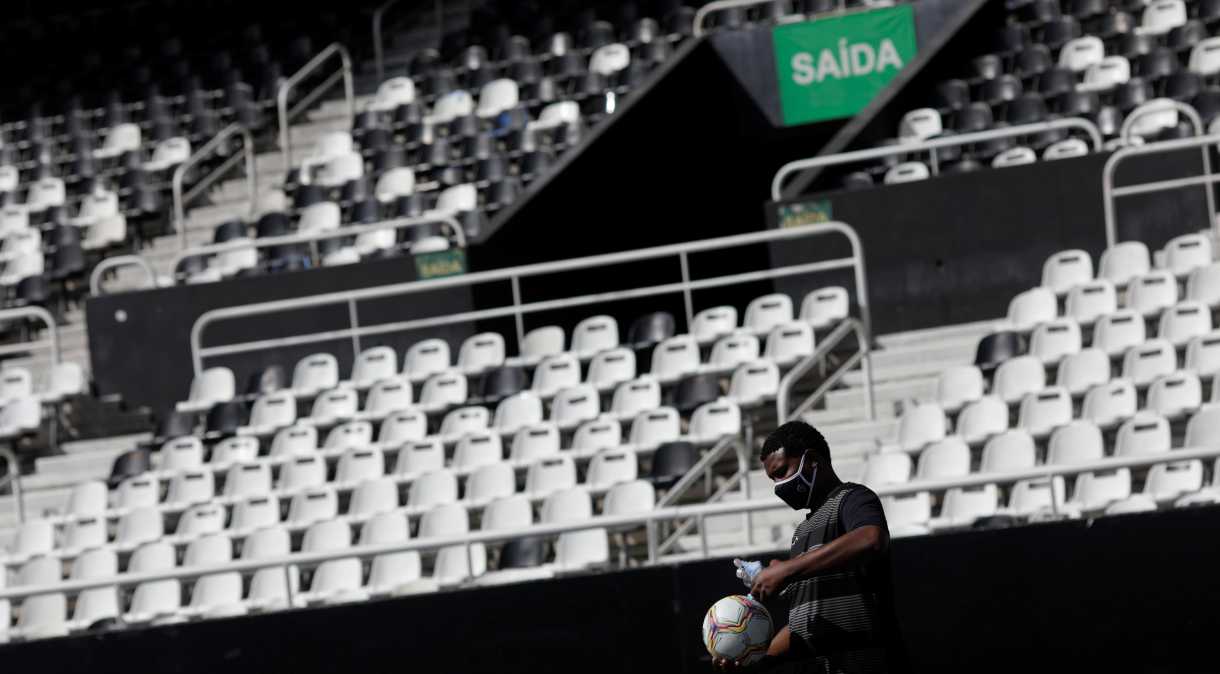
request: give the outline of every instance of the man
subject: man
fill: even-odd
[[[794,421],[782,425],[768,437],[759,454],[766,473],[773,482],[776,495],[795,510],[811,510],[794,534],[788,561],[775,560],[752,579],[751,596],[761,601],[780,593],[789,603],[788,625],[775,634],[767,655],[754,669],[769,669],[784,663],[793,663],[793,670],[836,673],[885,672],[903,669],[893,610],[890,582],[889,532],[878,496],[865,486],[840,481],[832,468],[829,448],[823,436],[806,422]],[[715,664],[722,669],[736,668],[737,664],[719,659]]]

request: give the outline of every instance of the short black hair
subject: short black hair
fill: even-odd
[[[782,448],[787,456],[796,457],[803,455],[807,451],[811,451],[818,463],[830,466],[831,460],[829,447],[823,435],[814,427],[803,421],[795,420],[781,425],[767,437],[760,451],[760,459],[764,459],[770,454]]]

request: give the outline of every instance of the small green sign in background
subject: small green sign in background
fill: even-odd
[[[426,253],[421,253],[414,256],[418,276],[420,280],[463,274],[467,272],[466,259],[464,250],[457,248],[448,250]]]
[[[851,116],[863,109],[914,57],[917,51],[913,8],[908,5],[816,19],[808,22],[778,26],[772,32],[779,79],[779,87],[784,123],[793,125]]]

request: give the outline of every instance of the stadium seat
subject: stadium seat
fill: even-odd
[[[837,286],[830,286],[811,291],[803,298],[800,310],[800,320],[810,323],[815,330],[824,329],[848,317],[850,307],[848,294],[845,288]]]
[[[512,441],[509,456],[510,460],[523,462],[527,463],[541,457],[557,454],[560,450],[560,438],[559,429],[552,423],[537,423],[519,428],[515,433]]]
[[[304,526],[320,521],[334,519],[338,514],[338,498],[334,490],[328,487],[316,487],[298,492],[292,496],[290,503],[286,522],[293,525]]]
[[[1040,359],[1043,363],[1052,364],[1058,363],[1062,359],[1081,351],[1082,342],[1079,325],[1075,320],[1068,318],[1062,318],[1041,323],[1034,328],[1030,342],[1030,355]]]
[[[916,479],[927,480],[947,479],[967,476],[970,472],[970,451],[965,441],[955,435],[930,444],[920,453],[916,473]]]
[[[1128,379],[1120,379],[1093,387],[1087,392],[1083,401],[1081,418],[1103,427],[1110,427],[1135,414],[1137,407],[1136,386]]]
[[[1055,476],[1051,478],[1041,478],[1019,481],[1012,487],[1006,512],[1018,517],[1028,517],[1034,515],[1053,511],[1062,513],[1065,502],[1065,490],[1063,477]]]
[[[1154,412],[1141,411],[1123,423],[1118,430],[1115,445],[1115,456],[1153,455],[1169,452],[1171,448],[1170,426],[1166,418]]]
[[[443,444],[439,440],[409,442],[404,444],[398,452],[395,464],[395,474],[402,476],[417,476],[443,469],[445,456]]]
[[[156,505],[160,498],[160,488],[158,482],[153,476],[145,474],[136,476],[123,480],[117,489],[116,510],[122,514],[134,509],[147,507]]]
[[[1065,388],[1071,395],[1082,395],[1095,386],[1107,383],[1110,379],[1110,361],[1108,355],[1102,350],[1095,348],[1088,348],[1063,358],[1059,364],[1056,377],[1056,385]]]
[[[106,514],[108,493],[105,482],[98,480],[81,481],[74,485],[68,496],[64,514],[69,517],[86,517]]]
[[[1023,470],[1034,467],[1036,460],[1036,450],[1033,438],[1028,431],[1021,429],[1014,429],[992,436],[984,446],[980,467],[980,472],[999,472]]]
[[[1202,403],[1202,386],[1198,376],[1191,371],[1180,371],[1159,377],[1149,386],[1145,407],[1149,410],[1172,419],[1188,415],[1198,409]]]
[[[1171,502],[1185,495],[1196,492],[1203,488],[1204,470],[1202,460],[1193,460],[1158,464],[1151,466],[1145,479],[1143,494],[1159,503]]]
[[[215,496],[215,489],[214,474],[209,470],[190,470],[177,473],[171,480],[165,498],[165,503],[180,506],[186,506],[209,501]]]
[[[238,499],[253,496],[263,496],[271,492],[271,466],[264,463],[250,463],[246,464],[235,464],[228,469],[228,473],[224,480],[224,497]]]
[[[874,489],[893,484],[901,484],[909,481],[912,470],[912,461],[909,454],[901,452],[886,452],[870,455],[867,459],[862,482]]]
[[[1187,300],[1167,309],[1161,314],[1160,324],[1157,333],[1159,338],[1167,340],[1176,347],[1183,347],[1193,338],[1204,335],[1210,332],[1212,328],[1211,312],[1208,307],[1197,301]]]
[[[317,427],[297,424],[284,427],[274,434],[269,453],[271,457],[284,457],[305,456],[313,454],[318,449],[318,432]]]
[[[587,383],[600,389],[613,387],[636,378],[636,359],[634,351],[624,348],[618,348],[599,352],[590,361],[586,378]]]
[[[251,579],[245,605],[251,611],[277,610],[289,607],[290,587],[293,597],[299,592],[299,570],[294,566],[287,569],[280,567],[272,567],[255,570]],[[287,530],[279,526],[269,526],[254,531],[246,538],[242,548],[242,560],[271,559],[290,555],[290,537]]]
[[[1117,310],[1117,298],[1113,284],[1105,280],[1096,280],[1074,286],[1069,290],[1066,302],[1065,314],[1075,319],[1082,324],[1091,324],[1099,318],[1111,314]]]
[[[562,328],[558,326],[543,326],[529,331],[524,337],[520,346],[520,359],[526,364],[535,364],[540,362],[544,359],[560,355],[564,352],[565,334]]]
[[[427,416],[418,409],[409,409],[390,414],[382,421],[378,431],[377,444],[383,448],[391,448],[401,446],[409,442],[422,441],[427,435]]]
[[[574,428],[583,422],[596,418],[600,413],[600,399],[597,390],[588,385],[577,385],[558,392],[553,399],[551,407],[550,421],[565,429]]]
[[[481,465],[471,473],[466,482],[465,501],[474,504],[486,503],[493,500],[513,495],[516,490],[516,475],[512,465],[502,462]]]
[[[1095,323],[1092,346],[1100,349],[1111,357],[1126,353],[1130,349],[1143,343],[1146,335],[1144,322],[1142,316],[1135,311],[1128,309],[1123,309],[1102,317]]]
[[[342,558],[323,562],[314,570],[312,582],[308,590],[299,594],[298,601],[304,604],[321,603],[341,603],[368,599],[363,589],[363,570],[360,560],[356,558]],[[351,546],[351,529],[347,522],[340,520],[329,520],[312,524],[306,532],[302,546],[304,552],[328,552],[341,550]]]
[[[957,412],[966,404],[977,400],[984,395],[985,384],[981,371],[973,365],[961,365],[950,367],[942,370],[938,378],[937,387],[937,400],[944,411],[951,413]]]
[[[1176,369],[1177,360],[1175,351],[1171,343],[1161,338],[1148,341],[1141,345],[1130,347],[1126,352],[1123,359],[1122,373],[1123,378],[1129,379],[1137,386],[1144,386],[1149,384],[1158,377],[1173,373]]]
[[[427,339],[416,343],[409,347],[405,356],[403,373],[407,375],[413,380],[424,380],[432,376],[448,370],[451,366],[449,345],[444,341],[439,339]]]
[[[327,480],[327,468],[325,460],[316,454],[295,456],[287,460],[281,465],[276,485],[277,491],[288,493],[318,487],[325,484]]]
[[[468,395],[468,384],[467,377],[460,372],[453,370],[434,374],[426,379],[419,397],[419,407],[429,411],[441,411],[451,406],[464,404]]]
[[[1090,282],[1093,278],[1093,269],[1092,260],[1088,253],[1082,250],[1066,250],[1054,254],[1045,261],[1043,268],[1041,286],[1050,290],[1058,295],[1064,295],[1075,286]]]
[[[188,400],[177,403],[177,409],[186,412],[200,412],[205,411],[215,403],[231,401],[236,394],[236,386],[233,372],[224,366],[205,369],[202,374],[192,381]]]
[[[546,397],[552,396],[560,390],[580,383],[580,363],[572,354],[561,354],[544,359],[535,369],[531,390],[539,396]]]
[[[181,586],[178,580],[169,579],[165,580],[145,582],[137,585],[132,596],[128,612],[124,616],[125,623],[138,624],[163,621],[177,615],[181,605]],[[172,545],[165,542],[151,542],[136,549],[128,564],[128,573],[168,571],[176,566],[176,554]]]
[[[729,334],[737,328],[737,311],[734,307],[725,305],[708,308],[700,311],[693,317],[690,329],[690,334],[700,341],[711,340]]]
[[[1186,299],[1195,300],[1213,308],[1220,306],[1220,263],[1214,263],[1197,267],[1190,272],[1186,286]]]
[[[733,368],[741,363],[757,359],[760,353],[760,347],[758,338],[751,334],[740,333],[723,336],[716,341],[711,350],[706,367],[712,371],[716,371]]]
[[[621,425],[617,419],[603,415],[597,419],[585,423],[578,427],[572,438],[570,449],[574,451],[595,451],[600,449],[617,447],[622,444],[622,430]]]
[[[781,365],[790,365],[809,357],[813,355],[815,343],[813,329],[810,324],[802,322],[791,322],[773,327],[767,338],[764,357]],[[734,365],[749,361],[755,360],[757,356],[736,361]]]
[[[1051,387],[1038,392],[1028,393],[1022,398],[1018,415],[1018,427],[1024,429],[1034,436],[1039,438],[1047,436],[1056,428],[1070,422],[1072,418],[1072,400],[1067,390],[1059,387]]]
[[[1022,331],[1029,331],[1041,323],[1053,320],[1057,317],[1057,304],[1054,294],[1045,287],[1037,287],[1022,293],[1013,298],[1009,305],[1008,314],[1008,319],[1014,329]]]
[[[897,431],[897,441],[899,449],[906,452],[913,452],[919,450],[930,443],[943,439],[946,435],[947,423],[943,409],[935,403],[924,403],[913,406],[904,411],[898,422]]]
[[[1101,432],[1097,425],[1089,421],[1077,420],[1059,427],[1051,434],[1047,451],[1047,463],[1053,465],[1067,465],[1094,462],[1104,457],[1104,446]]]
[[[452,410],[446,414],[442,420],[439,431],[439,435],[448,440],[455,441],[469,433],[480,433],[488,430],[490,426],[491,414],[487,408],[479,406],[470,406]]]
[[[1163,270],[1156,270],[1132,279],[1129,281],[1126,304],[1126,308],[1147,316],[1152,316],[1167,308],[1172,307],[1178,301],[1178,291],[1177,284],[1171,272]]]
[[[1184,277],[1188,275],[1195,269],[1212,263],[1212,245],[1210,239],[1197,233],[1178,236],[1168,242],[1162,252],[1164,259],[1163,267],[1179,277]]]
[[[935,108],[922,108],[906,112],[900,121],[898,137],[901,141],[922,141],[941,134],[943,130],[941,115]]]
[[[486,369],[503,365],[505,358],[505,347],[503,337],[497,333],[489,332],[475,335],[466,339],[459,350],[457,368],[469,374],[478,373]]]
[[[1185,353],[1185,369],[1194,372],[1202,377],[1214,376],[1220,369],[1220,331],[1212,331],[1207,334],[1194,337],[1188,342]]]
[[[426,511],[436,506],[456,503],[458,499],[458,485],[456,476],[448,470],[439,470],[419,475],[411,484],[408,492],[407,509],[417,511]]]
[[[1131,496],[1131,478],[1129,469],[1121,468],[1112,471],[1098,472],[1086,472],[1077,477],[1074,493],[1070,505],[1079,507],[1083,512],[1095,512],[1103,510],[1112,503]]]
[[[297,418],[297,403],[292,391],[275,391],[261,396],[256,400],[251,411],[248,425],[238,429],[238,434],[253,435],[270,435],[282,428],[293,424]]]
[[[634,453],[629,450],[621,449],[606,449],[597,453],[589,463],[584,484],[593,489],[610,487],[616,484],[634,481],[638,474],[638,467]]]
[[[975,401],[970,403],[963,407],[957,419],[956,434],[970,444],[978,444],[995,434],[1008,430],[1009,414],[1008,405],[1001,399],[995,396],[984,396]]]
[[[455,447],[452,467],[457,470],[470,470],[481,466],[500,462],[503,458],[502,442],[499,435],[488,433],[470,433],[462,437]]]
[[[160,452],[162,471],[170,474],[182,471],[196,470],[202,467],[204,454],[202,442],[196,437],[188,436],[168,441],[162,445]]]
[[[922,535],[929,532],[928,523],[931,519],[931,495],[927,492],[919,492],[915,494],[898,496],[886,496],[881,499],[891,537],[897,538],[916,535]]]
[[[666,339],[657,345],[653,352],[650,374],[662,381],[672,381],[689,374],[695,373],[700,368],[700,356],[698,344],[691,336],[680,335]]]
[[[928,179],[931,175],[927,165],[921,162],[915,161],[904,162],[894,166],[887,171],[884,177],[884,183],[888,185],[905,183],[919,181]]]
[[[603,565],[609,562],[608,538],[604,529],[591,529],[560,534],[555,547],[555,567],[561,571],[571,571]],[[540,518],[544,524],[555,524],[581,522],[592,518],[592,505],[588,492],[578,488],[571,488],[552,493],[543,504]]]
[[[69,626],[70,630],[77,631],[87,629],[97,621],[118,618],[121,613],[117,586],[111,586],[84,590],[77,595]],[[113,550],[101,548],[90,550],[79,556],[73,565],[69,580],[94,580],[113,577],[118,574],[118,558]]]
[[[1150,273],[1150,254],[1146,245],[1140,242],[1130,241],[1115,244],[1103,252],[1100,264],[1099,277],[1108,280],[1117,286],[1127,285],[1133,280],[1140,279]],[[1128,307],[1133,303],[1129,299]],[[1160,285],[1158,282],[1149,285]]]
[[[1151,35],[1162,35],[1186,23],[1188,18],[1186,5],[1184,0],[1159,0],[1145,4],[1140,25],[1136,29],[1136,33]]]
[[[279,502],[275,494],[250,498],[234,503],[232,519],[229,525],[229,530],[237,534],[251,532],[266,526],[279,524],[280,512]]]
[[[534,391],[522,391],[503,399],[497,404],[492,423],[496,430],[502,433],[511,434],[524,427],[541,422],[543,415],[543,406],[542,401]]]
[[[1045,385],[1045,371],[1042,362],[1036,357],[1027,355],[1009,359],[997,368],[992,385],[992,394],[1009,404],[1017,402],[1027,394],[1043,389]]]
[[[619,334],[617,322],[610,316],[594,316],[583,320],[577,324],[572,336],[571,353],[580,358],[589,358],[601,351],[619,347]]]
[[[995,483],[971,487],[957,487],[946,490],[940,516],[932,521],[933,527],[958,527],[971,525],[976,519],[995,515],[999,506],[999,491]]]

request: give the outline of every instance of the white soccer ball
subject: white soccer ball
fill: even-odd
[[[754,663],[766,654],[772,635],[772,620],[765,607],[750,597],[739,595],[732,595],[719,600],[708,610],[703,623],[703,642],[709,653],[715,658],[722,658],[745,665]]]

